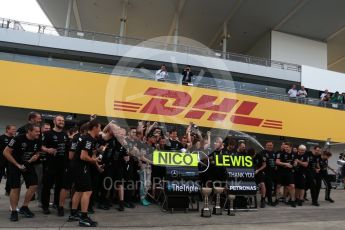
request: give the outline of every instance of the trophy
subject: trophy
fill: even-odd
[[[202,193],[204,201],[204,206],[201,211],[201,216],[204,217],[211,217],[211,211],[209,207],[209,197],[212,191],[212,188],[202,188]]]
[[[214,187],[214,191],[216,195],[216,204],[214,208],[213,206],[213,214],[218,215],[222,215],[222,209],[220,205],[220,194],[224,192],[224,188],[222,187]]]
[[[235,195],[233,195],[229,194],[228,197],[229,202],[228,213],[229,216],[235,216],[234,209],[234,205]],[[231,209],[233,210],[231,213]]]

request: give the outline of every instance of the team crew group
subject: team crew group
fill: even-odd
[[[233,154],[245,154],[252,155],[255,168],[255,179],[260,189],[262,209],[266,204],[277,205],[281,199],[293,207],[301,206],[306,199],[305,194],[308,189],[311,193],[312,205],[319,206],[318,200],[322,179],[326,186],[326,201],[335,202],[330,198],[331,186],[327,172],[329,168],[328,163],[331,153],[326,151],[322,152],[320,147],[316,147],[309,153],[303,144],[295,150],[291,143],[284,142],[278,152],[274,151],[273,142],[267,142],[264,150],[258,153],[253,149],[246,149],[245,143],[226,136],[224,140],[220,137],[215,137],[214,144],[211,145],[211,131],[204,134],[192,123],[184,130],[182,136],[178,137],[178,130],[172,127],[167,131],[156,122],[152,123],[140,121],[135,127],[123,128],[113,121],[108,124],[101,130],[101,125],[93,115],[89,121],[80,122],[77,128],[69,129],[66,133],[64,116],[58,115],[54,117],[52,129],[49,124],[43,122],[40,114],[32,111],[28,116],[28,123],[18,129],[13,125],[7,125],[5,134],[0,137],[0,164],[1,168],[0,179],[4,176],[6,168],[6,191],[9,195],[11,210],[10,221],[18,221],[18,213],[28,218],[34,217],[34,213],[29,209],[30,200],[37,199],[44,214],[50,214],[51,190],[54,189],[53,207],[56,208],[58,216],[64,216],[64,209],[67,198],[71,196],[69,221],[79,221],[79,226],[94,227],[98,224],[89,217],[87,213],[93,213],[95,205],[100,209],[109,210],[115,202],[119,211],[124,211],[125,207],[134,209],[136,201],[145,207],[155,200],[155,184],[165,175],[162,167],[153,165],[152,156],[154,150],[161,150],[186,152],[201,151],[207,154],[211,163],[209,170],[199,176],[204,186],[210,186],[210,181],[221,180],[225,181],[227,176],[223,168],[215,167],[213,159],[216,155]],[[22,206],[18,209],[22,176],[27,189]]]

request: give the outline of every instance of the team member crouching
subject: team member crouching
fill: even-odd
[[[80,201],[81,207],[81,214],[79,222],[79,226],[86,227],[93,227],[97,226],[97,222],[93,221],[87,214],[90,198],[92,194],[92,186],[91,167],[94,165],[99,168],[98,162],[101,160],[95,156],[95,152],[96,138],[100,132],[100,124],[95,120],[93,120],[88,123],[88,133],[85,135],[80,137],[75,155],[75,174],[76,178],[75,183],[75,189],[76,191],[72,199],[72,205],[71,216],[77,216],[77,208]],[[69,220],[73,220],[70,217]],[[79,218],[75,218],[76,221]]]
[[[296,202],[298,206],[302,206],[303,204],[305,190],[306,182],[306,172],[308,165],[308,155],[304,153],[306,153],[306,146],[302,145],[301,144],[298,148],[297,154],[295,162],[295,175],[294,173],[295,179],[295,186],[296,190],[295,194],[296,198]]]
[[[32,124],[28,124],[26,127],[28,132],[24,135],[20,135],[13,138],[5,149],[4,151],[4,155],[9,162],[9,177],[11,189],[10,196],[11,214],[10,221],[18,221],[18,214],[16,210],[18,205],[21,185],[20,180],[21,175],[23,176],[27,189],[27,190],[23,204],[19,212],[28,218],[34,217],[34,213],[32,213],[28,207],[29,203],[37,189],[37,176],[34,167],[32,163],[38,160],[39,156],[39,152],[41,148],[41,144],[39,140],[40,132],[40,126]]]
[[[249,149],[248,152],[249,155],[253,156],[253,160],[255,172],[255,179],[256,183],[259,187],[260,188],[261,200],[260,206],[261,208],[265,208],[265,198],[266,194],[265,179],[265,175],[264,171],[266,167],[266,160],[265,156],[261,155],[260,153],[256,153],[254,149]]]

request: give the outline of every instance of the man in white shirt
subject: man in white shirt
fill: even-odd
[[[290,101],[296,101],[297,95],[297,91],[295,83],[293,86],[292,84],[292,88],[288,91],[288,96],[289,94]]]
[[[301,89],[298,91],[297,95],[299,99],[300,104],[301,103],[305,103],[306,100],[305,99],[307,96],[307,92],[304,87],[305,86],[301,86]]]
[[[155,81],[163,81],[163,82],[167,79],[168,75],[168,73],[165,65],[163,64],[160,69],[156,71],[155,76]]]
[[[329,93],[327,89],[324,91],[325,92],[321,94],[320,99],[322,101],[327,101],[326,98],[326,97],[328,94]]]

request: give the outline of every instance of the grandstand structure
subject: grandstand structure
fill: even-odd
[[[345,83],[345,48],[343,44],[345,33],[344,1],[300,0],[267,0],[263,1],[231,0],[208,1],[204,0],[180,0],[169,1],[147,0],[100,1],[92,0],[37,0],[41,7],[54,26],[17,21],[7,18],[0,18],[0,63],[3,74],[0,104],[2,117],[0,121],[1,129],[8,123],[20,124],[28,110],[39,110],[48,116],[59,112],[69,115],[71,124],[76,120],[84,118],[89,114],[97,112],[104,121],[108,117],[127,119],[139,119],[156,120],[167,123],[186,124],[191,121],[202,127],[239,130],[255,136],[259,141],[272,140],[278,142],[285,139],[307,142],[311,146],[329,141],[345,142],[344,125],[345,105],[335,103],[320,103],[320,92],[326,90],[343,92]],[[143,106],[138,113],[131,111],[117,111],[107,108],[118,96],[129,103],[143,105],[152,99],[145,99],[151,86],[165,91],[173,89],[191,95],[191,104],[181,106],[189,109],[178,114],[168,115],[147,112],[144,117]],[[194,117],[188,115],[202,95],[217,97],[212,103],[219,105],[225,97],[238,101],[233,110],[215,111]],[[308,89],[308,98],[302,101],[291,101],[286,92],[292,84],[303,85]],[[181,72],[186,65],[190,65],[194,73],[193,86],[181,86]],[[169,76],[164,83],[154,81],[155,72],[163,63],[167,66]],[[108,85],[122,86],[121,93],[110,93],[112,97],[104,100]],[[174,98],[170,98],[165,107],[173,107]],[[247,103],[249,107],[241,110],[242,103]],[[141,97],[132,100],[133,96],[142,93]],[[213,109],[198,106],[199,110]],[[38,97],[28,96],[34,91]],[[227,120],[220,127],[222,119]],[[180,104],[175,109],[182,109]],[[83,98],[79,95],[90,95]]]

